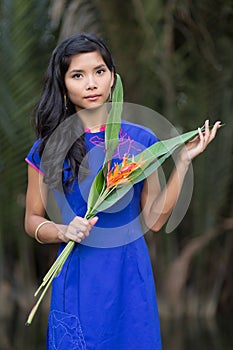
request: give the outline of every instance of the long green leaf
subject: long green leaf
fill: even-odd
[[[103,172],[103,167],[98,173],[95,178],[91,186],[88,198],[88,204],[87,202],[88,209],[88,213],[95,205],[98,199],[102,193],[105,188],[106,181]]]
[[[170,139],[158,142],[136,155],[134,158],[135,161],[139,161],[142,157],[145,162],[142,166],[135,171],[130,174],[129,177],[130,182],[125,184],[119,185],[102,201],[101,201],[99,205],[94,207],[98,211],[104,211],[110,207],[124,196],[131,188],[135,184],[141,181],[147,177],[151,174],[179,147],[194,138],[198,133],[198,129]],[[100,173],[103,171],[101,169]],[[99,174],[97,174],[98,179]]]
[[[141,152],[139,153],[134,157],[135,161],[138,161],[142,156],[143,154],[143,159],[146,160],[146,164],[140,168],[144,169],[148,166],[148,162],[150,163],[154,158],[159,157],[167,152],[171,150],[175,150],[178,147],[185,145],[185,143],[189,142],[199,134],[198,129],[191,131],[166,140],[163,140],[155,143]],[[204,126],[202,126],[200,130],[204,131]],[[213,128],[212,124],[209,128],[211,129]],[[223,126],[224,124],[220,125]]]
[[[121,115],[123,107],[123,87],[121,79],[119,75],[117,74],[116,86],[115,87],[113,92],[112,101],[112,107],[109,114],[106,125],[105,136],[105,146],[106,152],[104,164],[108,162],[108,160],[111,160],[113,154],[118,144],[119,140],[119,134],[121,122]]]
[[[160,141],[155,143],[146,149],[139,153],[134,157],[135,161],[137,161],[142,157],[142,153],[144,155],[143,159],[146,160],[150,160],[152,157],[152,161],[156,156],[156,158],[170,151],[170,150],[183,145],[187,142],[194,138],[194,137],[198,135],[198,130],[194,130],[186,133],[185,134],[174,137],[167,140]]]
[[[112,107],[107,120],[105,134],[105,147],[106,151],[105,158],[103,165],[103,167],[99,172],[95,178],[92,184],[89,195],[88,200],[88,208],[87,217],[91,213],[98,200],[105,188],[105,180],[107,172],[107,162],[111,159],[114,152],[118,144],[119,140],[119,134],[121,122],[121,118],[123,98],[123,88],[120,76],[117,73],[117,79],[112,98]]]

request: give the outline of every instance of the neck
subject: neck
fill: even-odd
[[[107,117],[107,113],[106,106],[104,105],[102,106],[94,109],[90,109],[80,110],[78,113],[79,117],[82,122],[84,128],[90,129],[93,132],[99,131],[100,127],[106,124]]]

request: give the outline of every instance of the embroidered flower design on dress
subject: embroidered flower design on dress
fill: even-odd
[[[49,321],[49,344],[52,350],[58,350],[87,350],[80,323],[79,320],[75,315],[71,315],[57,310],[53,310],[50,314]]]
[[[135,142],[121,127],[119,137],[119,143],[115,152],[113,155],[113,158],[123,159],[123,158],[125,154],[138,153],[142,151],[142,149],[137,142]],[[104,138],[97,135],[91,137],[89,141],[96,146],[105,149],[105,145]]]

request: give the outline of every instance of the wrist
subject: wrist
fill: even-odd
[[[38,243],[43,244],[55,243],[66,242],[64,234],[61,233],[65,232],[65,227],[67,226],[54,223],[53,221],[45,220],[40,223],[36,228],[35,232],[34,233],[34,237]]]
[[[191,163],[191,159],[182,157],[182,155],[180,155],[176,163],[176,167],[182,170],[182,169],[187,171]]]
[[[68,239],[67,239],[65,234],[67,229],[67,226],[66,225],[58,224],[56,225],[57,231],[57,238],[59,242],[63,242],[67,243],[68,241]]]
[[[37,226],[35,230],[34,237],[37,242],[41,244],[44,244],[49,243],[44,239],[43,235],[44,228],[45,224],[46,226],[51,224],[55,225],[54,224],[52,221],[46,220],[44,221],[43,221]]]

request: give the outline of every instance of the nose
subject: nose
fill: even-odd
[[[97,84],[94,76],[92,75],[91,75],[87,77],[87,84],[86,86],[87,90],[92,90],[97,88]]]

